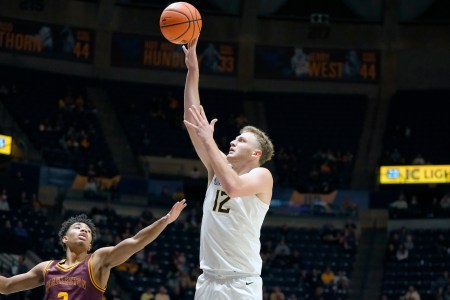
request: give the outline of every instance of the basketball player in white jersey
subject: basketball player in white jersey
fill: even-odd
[[[231,142],[228,154],[221,153],[213,138],[215,119],[209,122],[200,103],[199,90],[199,69],[196,51],[197,38],[183,48],[188,71],[185,85],[184,104],[184,121],[196,152],[208,171],[208,186],[203,206],[203,216],[201,228],[200,255],[200,267],[203,272],[197,280],[195,300],[262,300],[262,282],[261,276],[262,262],[260,255],[260,230],[271,201],[273,185],[272,172],[260,166],[272,158],[274,151],[272,143],[265,133],[255,127],[247,126],[242,129],[239,135]]]

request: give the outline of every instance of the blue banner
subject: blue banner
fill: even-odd
[[[80,28],[68,25],[57,25],[45,23],[10,19],[0,17],[0,51],[58,59],[69,60],[86,63],[93,63],[94,57],[95,34],[93,30],[85,28]]]
[[[116,67],[137,68],[145,68],[172,71],[186,71],[184,54],[180,45],[173,44],[169,42],[162,37],[158,37],[141,35],[124,33],[113,33],[112,37],[111,52],[111,65]],[[199,41],[197,46],[197,50],[201,74],[207,74],[233,76],[237,75],[237,45],[230,43]]]
[[[376,50],[336,49],[318,49],[294,47],[256,46],[255,53],[255,67],[254,72],[255,78],[268,79],[286,79],[317,81],[354,82],[361,83],[378,83],[380,78],[380,53]]]

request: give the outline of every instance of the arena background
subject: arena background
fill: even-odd
[[[279,286],[288,299],[381,299],[400,299],[412,285],[424,299],[434,299],[442,286],[442,294],[450,294],[448,279],[441,278],[449,268],[449,160],[450,146],[447,102],[450,95],[450,15],[443,0],[311,1],[310,0],[190,1],[202,13],[203,25],[198,50],[201,60],[200,93],[208,111],[219,118],[218,141],[221,146],[235,134],[228,124],[237,128],[248,122],[266,130],[273,139],[278,154],[268,166],[276,178],[274,198],[262,232],[263,277],[268,296]],[[61,220],[75,212],[84,211],[95,217],[104,237],[108,228],[119,237],[135,227],[145,223],[141,217],[146,207],[157,217],[179,197],[186,196],[192,208],[199,209],[204,192],[205,172],[179,122],[185,71],[182,49],[163,40],[159,30],[159,14],[170,2],[135,0],[6,0],[0,2],[0,190],[11,208],[2,210],[2,274],[11,275],[23,259],[27,268],[44,259],[56,259],[62,255],[54,239]],[[189,210],[180,224],[161,236],[155,244],[114,273],[106,299],[139,299],[147,287],[155,294],[163,285],[172,299],[193,299],[193,284],[181,284],[184,273],[194,282],[198,271],[198,218]],[[311,282],[313,268],[321,274],[329,265],[334,273],[345,272],[350,284]],[[406,244],[408,233],[415,242],[404,257],[390,257],[389,245]],[[8,221],[14,229],[21,220],[27,230],[26,238],[8,235]],[[41,289],[32,292],[0,297],[4,299],[41,299]],[[77,147],[68,144],[72,134],[81,140]],[[158,270],[141,256],[152,256]],[[289,251],[276,250],[278,244],[287,244]],[[90,140],[82,147],[82,136]],[[175,263],[182,256],[183,267]],[[381,165],[390,167],[380,173]],[[309,280],[301,277],[303,269]]]

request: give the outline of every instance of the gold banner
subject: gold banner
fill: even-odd
[[[7,155],[11,155],[12,143],[12,138],[11,136],[3,135],[0,134],[0,154]]]
[[[381,166],[380,171],[379,180],[380,184],[421,184],[444,183],[450,183],[450,165],[408,165],[406,166]]]

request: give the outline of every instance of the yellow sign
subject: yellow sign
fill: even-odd
[[[0,154],[9,155],[11,155],[12,143],[12,138],[11,136],[1,135],[0,133]]]
[[[450,165],[408,165],[404,166],[380,166],[380,174],[379,178],[380,184],[420,184],[443,183],[450,183]]]

